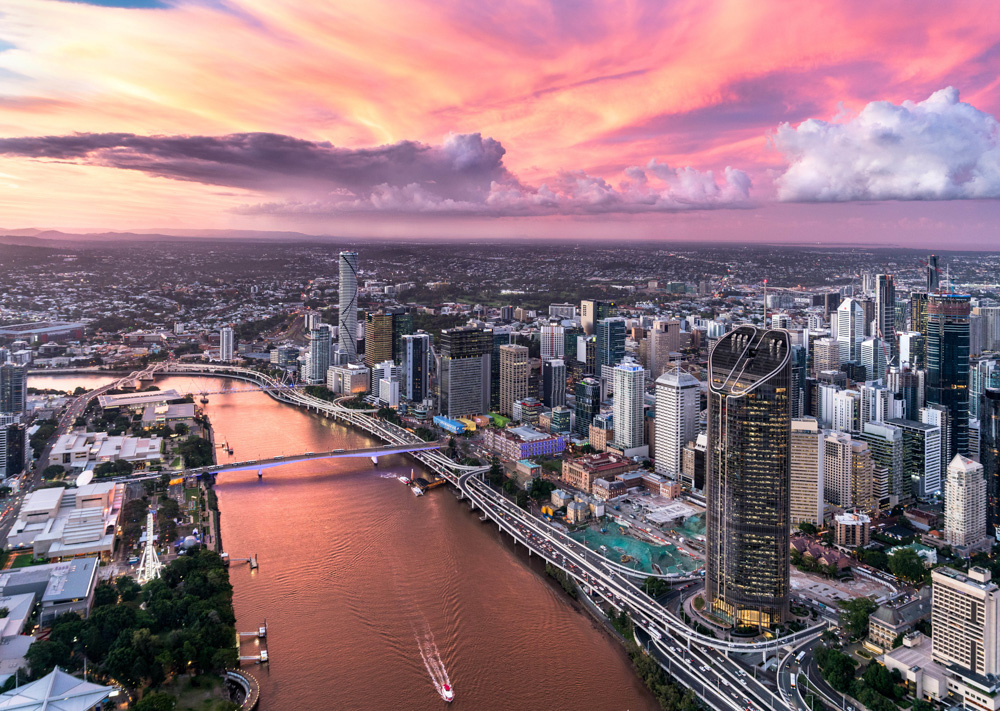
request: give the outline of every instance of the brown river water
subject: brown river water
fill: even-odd
[[[447,680],[455,689],[455,709],[546,709],[651,711],[659,707],[632,671],[623,649],[544,575],[543,565],[471,512],[444,487],[417,498],[392,475],[408,475],[417,465],[403,454],[382,459],[376,468],[368,458],[303,462],[266,470],[261,481],[254,472],[221,473],[217,479],[224,549],[234,558],[258,555],[258,571],[234,563],[231,570],[238,630],[251,632],[267,620],[269,665],[245,667],[261,680],[261,710],[387,709],[399,711],[446,708],[438,689]],[[366,435],[255,392],[210,395],[206,408],[218,442],[228,441],[235,454],[216,451],[221,462],[379,444]],[[221,378],[171,376],[158,379],[155,385],[184,393],[212,392],[245,386]],[[67,389],[97,387],[109,378],[81,376],[31,376],[30,387]],[[257,641],[243,643],[243,655],[256,655]]]

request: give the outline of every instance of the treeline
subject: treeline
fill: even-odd
[[[213,447],[210,441],[204,438],[194,435],[187,438],[176,450],[183,458],[185,469],[198,468],[208,466],[214,464],[214,452]]]

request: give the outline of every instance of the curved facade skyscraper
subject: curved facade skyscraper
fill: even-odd
[[[740,326],[719,340],[709,358],[708,441],[706,468],[707,529],[706,596],[713,612],[740,625],[766,627],[787,620],[789,599],[791,381],[790,337],[786,331]]]
[[[354,252],[344,251],[339,254],[339,327],[338,344],[340,352],[346,355],[349,362],[357,362],[357,294],[358,290],[357,277],[358,254]]]

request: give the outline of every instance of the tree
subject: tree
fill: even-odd
[[[840,650],[820,647],[816,649],[815,656],[823,677],[835,690],[842,692],[848,692],[853,685],[855,664],[851,659]]]
[[[862,551],[862,562],[870,566],[884,571],[888,571],[888,557],[883,551],[875,550]]]
[[[500,485],[505,478],[504,469],[499,459],[495,455],[491,460],[490,468],[486,478],[494,485]]]
[[[809,522],[803,522],[799,524],[799,530],[805,535],[811,536],[815,536],[818,532],[817,527],[813,524]]]
[[[165,693],[159,692],[154,692],[147,695],[133,707],[135,711],[174,711],[176,707],[176,700],[171,696]]]
[[[55,464],[46,467],[42,473],[42,478],[49,479],[55,478],[64,474],[65,470],[63,466]]]
[[[868,634],[868,618],[878,607],[877,603],[869,598],[863,597],[840,602],[841,620],[844,627],[853,639],[860,639]]]
[[[926,574],[923,560],[916,551],[909,547],[905,547],[898,550],[890,556],[888,562],[890,571],[899,578],[905,580],[916,583],[923,580]]]
[[[887,668],[876,661],[872,661],[868,665],[862,677],[866,685],[880,694],[884,696],[892,696],[894,684],[891,674]]]
[[[177,435],[182,436],[189,435],[190,429],[187,424],[182,422],[175,424],[174,431]]]

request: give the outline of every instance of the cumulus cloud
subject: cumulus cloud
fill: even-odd
[[[871,102],[856,116],[841,117],[835,123],[811,119],[795,127],[785,124],[780,126],[773,137],[774,144],[786,157],[790,167],[777,179],[778,195],[781,200],[830,202],[860,200],[940,200],[986,198],[1000,198],[1000,126],[995,117],[959,100],[959,91],[950,87],[936,92],[923,102],[904,101],[900,106],[887,102]]]
[[[247,189],[267,194],[270,200],[240,208],[242,214],[336,214],[362,212],[456,214],[498,216],[657,212],[745,206],[749,201],[750,179],[744,172],[727,167],[720,183],[711,171],[699,171],[689,167],[674,168],[652,159],[645,167],[630,166],[617,186],[582,171],[563,171],[549,184],[525,185],[502,164],[506,150],[498,141],[475,134],[451,134],[438,146],[409,141],[370,148],[348,149],[271,133],[249,133],[220,136],[145,136],[123,133],[108,133],[0,139],[0,155],[69,162],[139,171],[157,177]]]

